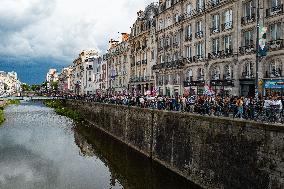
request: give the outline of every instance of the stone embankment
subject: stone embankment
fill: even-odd
[[[205,188],[240,188],[277,189],[284,188],[284,125],[271,125],[260,123],[213,117],[207,117],[185,113],[161,111],[132,107],[102,104],[88,102],[67,100],[65,105],[81,112],[95,126],[124,143],[188,179]]]

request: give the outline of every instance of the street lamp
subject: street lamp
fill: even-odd
[[[257,12],[256,19],[257,25],[257,29],[256,33],[257,31],[256,47],[256,69],[255,86],[255,96],[258,101],[258,93],[259,89],[258,84],[259,80],[258,82],[258,72],[259,66],[258,68],[259,60],[259,30],[260,26],[259,22],[260,18],[260,2],[261,1],[257,0]]]

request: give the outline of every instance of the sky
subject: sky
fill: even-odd
[[[144,9],[147,5],[157,0],[0,0],[0,71],[17,71],[21,81],[31,84],[40,83],[45,80],[45,76],[49,68],[55,68],[60,70],[65,66],[70,65],[82,50],[95,49],[101,54],[105,53],[108,47],[108,42],[110,38],[118,39],[121,35],[117,32],[130,32],[130,28],[137,17],[137,12]]]

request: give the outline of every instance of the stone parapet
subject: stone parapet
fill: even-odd
[[[131,147],[199,185],[205,188],[261,188],[266,189],[271,188],[276,189],[284,188],[284,125],[270,125],[262,123],[225,118],[202,116],[186,113],[161,111],[124,106],[67,100],[66,105],[82,112],[88,121],[92,122],[95,126]]]

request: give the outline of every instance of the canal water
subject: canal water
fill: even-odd
[[[122,188],[129,189],[184,189],[182,188],[194,189],[199,187],[146,158],[95,129],[87,125],[76,125],[72,120],[58,115],[51,109],[46,107],[40,103],[24,102],[20,105],[7,107],[5,111],[6,121],[0,128],[0,189],[118,189]]]

